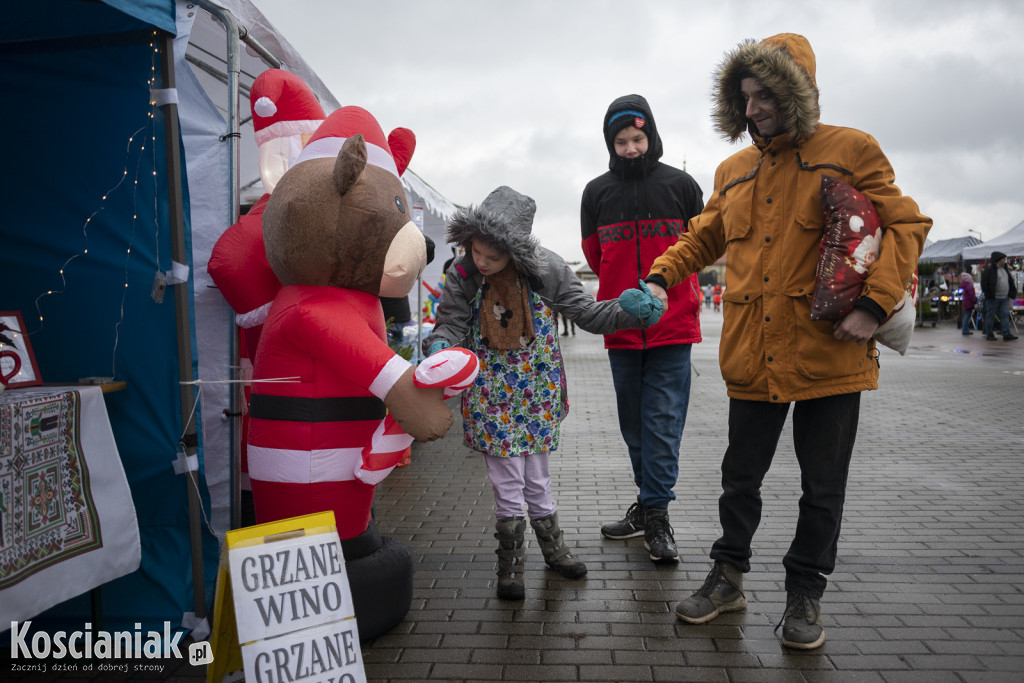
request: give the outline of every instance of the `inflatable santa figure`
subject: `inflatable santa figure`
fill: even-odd
[[[256,142],[258,146],[260,174],[265,193],[248,212],[222,234],[213,248],[208,265],[208,272],[235,314],[236,323],[243,331],[243,358],[254,359],[260,335],[270,304],[280,287],[280,283],[267,261],[263,244],[262,218],[270,194],[283,174],[296,163],[303,146],[327,116],[309,86],[298,76],[279,69],[266,70],[256,78],[249,94]]]

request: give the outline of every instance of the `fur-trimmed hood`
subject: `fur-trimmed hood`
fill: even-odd
[[[740,90],[740,82],[744,76],[753,75],[776,99],[784,131],[790,134],[794,142],[806,141],[816,130],[820,119],[819,94],[815,79],[815,57],[808,40],[799,34],[784,33],[757,42],[750,40],[740,43],[736,49],[726,55],[716,71],[714,93],[715,109],[713,115],[717,129],[728,141],[735,142],[747,131],[756,136],[756,131],[745,116],[746,106]]]
[[[539,242],[532,234],[533,219],[536,212],[536,204],[533,199],[506,186],[501,186],[491,192],[479,206],[458,210],[448,223],[446,233],[447,242],[465,247],[468,259],[471,251],[470,241],[478,236],[510,254],[512,263],[522,273],[528,276],[539,276],[543,271],[543,260],[539,253]]]

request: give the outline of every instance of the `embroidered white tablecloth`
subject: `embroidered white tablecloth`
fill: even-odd
[[[137,520],[132,498],[112,433],[104,399],[99,386],[13,388],[0,393],[0,626],[9,627],[11,621],[24,621],[57,604],[138,569],[141,553]]]

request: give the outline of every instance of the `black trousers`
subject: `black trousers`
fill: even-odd
[[[796,456],[800,467],[802,492],[795,535],[783,562],[786,572],[785,589],[817,598],[821,598],[827,582],[825,576],[834,571],[849,469],[859,418],[860,392],[794,402],[793,429]],[[719,511],[723,534],[713,545],[710,555],[714,560],[728,562],[746,572],[750,571],[751,543],[762,514],[761,484],[772,462],[790,405],[730,399],[729,426],[729,444],[722,463],[722,494],[719,500]]]

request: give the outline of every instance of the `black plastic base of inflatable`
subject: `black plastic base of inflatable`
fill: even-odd
[[[413,562],[410,548],[403,542],[379,534],[375,522],[372,518],[367,531],[355,538],[342,540],[342,545],[358,628],[360,641],[365,642],[373,639],[392,629],[403,620],[411,607],[413,582]]]

